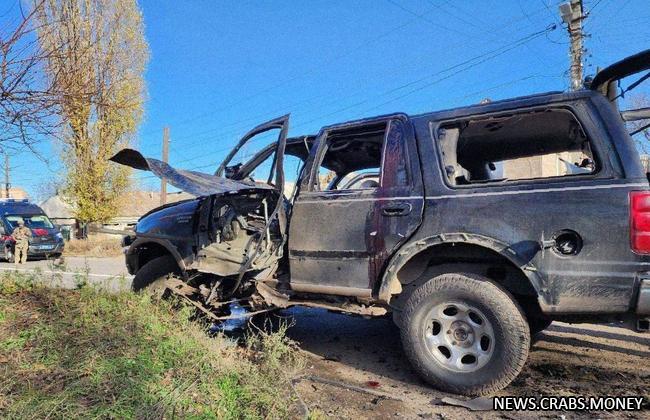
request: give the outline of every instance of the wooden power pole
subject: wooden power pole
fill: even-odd
[[[168,164],[169,144],[169,127],[164,127],[163,130],[162,156],[162,161]],[[166,190],[167,183],[165,178],[161,178],[160,204],[162,205],[166,204],[167,193]]]
[[[10,173],[9,162],[9,158],[8,154],[5,153],[5,163],[4,167],[5,179],[5,198],[10,198]]]
[[[570,0],[570,2],[562,4],[559,7],[563,21],[566,23],[570,39],[570,58],[571,64],[570,68],[571,82],[571,90],[578,90],[582,88],[583,82],[583,39],[582,22],[585,17],[583,14],[583,7],[582,0]]]

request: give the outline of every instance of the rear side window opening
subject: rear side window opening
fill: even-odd
[[[543,110],[450,122],[440,125],[436,134],[443,165],[443,176],[448,185],[453,186],[477,185],[594,174],[598,170],[591,144],[585,132],[573,113],[565,109]]]

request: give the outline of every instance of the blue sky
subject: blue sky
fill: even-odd
[[[241,134],[259,122],[291,112],[291,135],[315,133],[321,126],[347,120],[397,111],[417,113],[475,103],[484,98],[498,99],[551,90],[567,89],[568,50],[566,30],[560,24],[557,0],[459,1],[444,0],[276,1],[141,0],[151,56],[146,75],[148,94],[144,118],[135,146],[148,156],[159,157],[163,125],[171,127],[170,163],[178,167],[212,172]],[[585,0],[585,8],[592,11],[586,21],[587,75],[617,59],[650,47],[650,7],[647,0]],[[39,150],[53,158],[47,166],[27,154],[12,157],[14,184],[36,194],[41,184],[55,178],[59,167],[56,149],[45,140]],[[157,189],[160,183],[143,172],[134,173],[134,181],[143,189]],[[554,31],[545,31],[552,24],[558,25]]]

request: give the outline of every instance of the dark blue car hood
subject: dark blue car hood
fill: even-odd
[[[159,178],[165,178],[168,183],[181,190],[198,197],[216,194],[234,193],[258,190],[270,190],[274,188],[267,184],[243,181],[236,181],[222,177],[189,170],[184,170],[176,169],[164,162],[157,159],[144,157],[140,152],[132,149],[123,149],[110,158],[111,161],[140,170],[146,170],[150,171]]]

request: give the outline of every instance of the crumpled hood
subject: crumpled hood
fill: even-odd
[[[249,190],[258,190],[262,189],[269,190],[273,189],[270,185],[258,183],[242,181],[236,181],[225,178],[194,171],[176,169],[164,162],[157,159],[144,157],[141,153],[135,150],[126,148],[120,151],[108,160],[137,169],[150,171],[159,178],[165,178],[168,183],[181,190],[189,193],[198,197],[216,194],[233,193]]]

